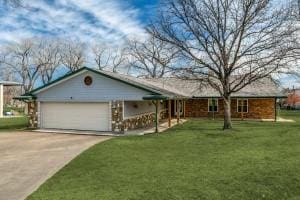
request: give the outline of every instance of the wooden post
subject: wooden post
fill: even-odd
[[[185,120],[186,116],[186,102],[187,101],[183,100],[183,117]]]
[[[155,105],[155,133],[158,133],[158,108],[159,102],[160,101],[156,100]]]
[[[176,106],[177,110],[177,124],[179,124],[180,120],[180,115],[179,104],[179,100],[176,100],[177,104]]]
[[[171,101],[169,98],[168,103],[168,127],[171,127]]]
[[[278,116],[277,109],[277,97],[275,97],[274,102],[275,100],[274,104],[275,114],[275,122],[277,122],[277,114]]]

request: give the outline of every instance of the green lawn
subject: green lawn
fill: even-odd
[[[160,135],[152,135],[116,138],[94,146],[80,155],[39,188],[29,199],[55,200],[60,199],[97,199],[106,200],[122,199],[141,200],[204,199],[214,200],[223,199],[234,199],[238,200],[245,199],[300,199],[300,112],[282,112],[281,116],[296,119],[297,123],[249,122],[234,122],[234,130],[225,133],[219,128],[223,125],[221,121],[200,120],[192,120],[182,125],[175,127]]]
[[[0,118],[0,131],[9,130],[19,129],[26,128],[28,125],[28,118],[25,116],[22,116],[18,117],[14,117]]]

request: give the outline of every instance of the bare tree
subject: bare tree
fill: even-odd
[[[111,59],[111,50],[104,42],[93,47],[92,52],[93,50],[94,60],[96,64],[98,69],[100,70],[104,70],[104,69],[109,67],[109,63]]]
[[[297,0],[298,12],[299,18],[300,16],[300,0]]]
[[[183,73],[190,78],[206,82],[212,87],[219,92],[224,101],[224,129],[228,129],[232,128],[231,117],[231,97],[232,93],[238,92],[246,86],[254,82],[279,72],[285,71],[289,65],[295,58],[295,54],[299,49],[299,44],[296,36],[299,32],[294,20],[289,16],[290,8],[277,5],[275,1],[269,0],[167,0],[158,17],[157,21],[152,24],[149,30],[153,36],[171,45],[180,50],[183,57],[191,66],[176,68],[177,72]]]
[[[40,76],[43,83],[44,84],[46,84],[53,80],[53,76],[54,74],[60,65],[61,63],[61,49],[60,42],[52,39],[40,40],[35,49],[34,57],[36,63],[40,64],[42,65],[39,71]]]
[[[113,72],[117,72],[118,69],[123,66],[123,67],[126,66],[128,59],[126,51],[126,48],[124,47],[117,47],[113,48],[113,50],[114,53],[112,55],[112,70]]]
[[[85,60],[85,56],[84,49],[85,51],[85,46],[83,43],[79,43],[74,41],[69,40],[71,41],[67,41],[62,44],[61,56],[61,60],[64,66],[70,71],[75,71],[79,69],[84,66]]]
[[[131,41],[129,46],[130,54],[133,58],[132,67],[133,65],[135,69],[140,70],[147,76],[154,78],[158,78],[163,76],[171,66],[177,55],[177,50],[172,46],[162,40],[159,40],[152,35],[145,41]]]
[[[125,66],[128,60],[127,54],[126,51],[126,47],[120,46],[119,47],[111,46],[105,43],[102,43],[97,45],[93,48],[94,60],[99,70],[104,70],[104,69],[108,70],[112,70],[113,72],[117,72],[118,68],[122,67],[120,66]]]
[[[16,78],[20,78],[24,86],[24,91],[28,93],[31,89],[32,90],[39,75],[40,70],[44,64],[44,63],[39,62],[35,62],[38,61],[34,59],[35,49],[36,48],[35,43],[31,40],[26,40],[19,42],[21,43],[14,44],[8,47],[6,51],[1,60],[1,64],[5,67],[7,67],[11,69],[13,73],[15,73],[18,77]]]

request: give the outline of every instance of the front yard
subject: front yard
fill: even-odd
[[[27,116],[19,116],[17,117],[10,117],[0,118],[0,131],[5,131],[9,130],[22,129],[27,128],[28,124],[28,120]]]
[[[99,199],[103,200],[126,199],[146,200],[151,199],[157,200],[184,199],[273,199],[300,199],[300,112],[283,112],[282,117],[295,119],[297,123],[249,122],[234,122],[235,129],[225,133],[220,129],[222,122],[207,120],[191,120],[184,124],[173,128],[160,135],[151,135],[116,138],[94,146],[80,155],[39,188],[29,199]]]

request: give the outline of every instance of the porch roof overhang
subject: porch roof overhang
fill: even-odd
[[[144,95],[143,100],[166,100],[170,98],[168,96],[160,95],[147,95],[149,96],[145,96]]]
[[[23,84],[18,82],[8,81],[0,81],[0,85],[7,86],[22,86]]]
[[[31,95],[25,95],[27,96],[23,95],[21,96],[15,97],[12,99],[23,101],[31,101],[36,99],[36,97]]]
[[[165,100],[180,99],[188,99],[189,97],[180,96],[176,96],[160,95],[148,95],[146,96],[145,97],[144,95],[143,100]]]

